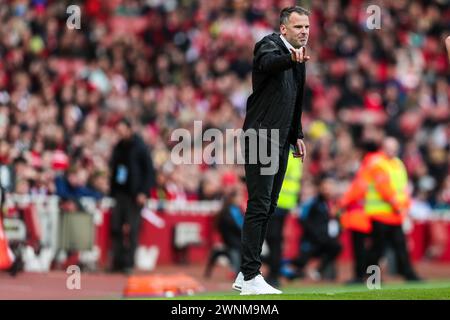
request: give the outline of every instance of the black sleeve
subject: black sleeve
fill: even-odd
[[[254,63],[257,69],[262,72],[271,73],[277,73],[291,68],[296,64],[292,60],[290,54],[283,54],[277,46],[273,41],[267,41],[259,46],[255,53]]]
[[[304,88],[306,77],[306,66],[303,62],[302,64],[301,77],[301,83],[299,88],[297,104],[298,104],[298,117],[299,121],[297,133],[297,139],[304,139],[304,136],[302,126],[302,113],[304,97]]]

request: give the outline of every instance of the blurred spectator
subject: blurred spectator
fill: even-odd
[[[300,221],[303,231],[301,240],[299,256],[293,261],[293,265],[297,267],[297,275],[304,276],[304,269],[308,263],[313,258],[320,258],[320,264],[317,270],[313,270],[310,275],[313,279],[318,280],[327,277],[335,279],[337,275],[333,265],[341,250],[341,246],[338,239],[339,231],[339,225],[334,216],[335,214],[334,209],[336,182],[330,175],[326,175],[319,178],[317,183],[318,189],[318,196],[312,199],[303,204],[301,208]]]
[[[9,145],[4,141],[0,141],[0,186],[4,192],[8,192],[13,191],[15,186],[14,175],[14,170],[10,162],[9,149]]]
[[[222,240],[225,244],[227,253],[230,259],[231,265],[236,275],[240,272],[241,252],[241,235],[244,219],[244,215],[241,208],[242,200],[241,192],[236,190],[231,192],[226,196],[223,207],[216,216],[215,225],[221,236]]]
[[[88,186],[93,192],[93,194],[92,192],[94,198],[99,199],[109,194],[109,180],[106,173],[103,171],[97,171],[93,173],[89,179]]]
[[[69,211],[81,210],[82,207],[79,201],[82,197],[92,197],[97,199],[101,199],[101,194],[92,189],[87,186],[86,170],[80,167],[72,166],[64,175],[56,177],[55,182],[56,189],[56,193],[61,199],[61,205],[64,210]]]
[[[115,206],[113,209],[111,217],[111,227],[113,258],[112,270],[116,271],[131,272],[134,266],[134,255],[138,244],[141,216],[141,211],[150,193],[150,189],[153,187],[155,174],[149,150],[143,141],[141,137],[134,132],[130,121],[124,118],[119,121],[116,128],[120,138],[113,151],[110,166],[111,173],[110,180],[110,192],[115,201]]]

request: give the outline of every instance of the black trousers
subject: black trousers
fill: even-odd
[[[279,150],[276,160],[277,161],[275,173],[271,174],[261,174],[261,169],[269,167],[271,165],[263,165],[260,163],[250,164],[246,161],[245,170],[246,183],[249,197],[244,222],[242,233],[242,249],[241,270],[244,276],[244,280],[249,280],[260,274],[262,246],[266,235],[269,220],[276,208],[279,194],[286,170],[289,153],[289,144],[287,141]]]
[[[366,275],[368,264],[367,259],[368,261],[368,253],[370,249],[368,246],[369,234],[364,233],[352,230],[351,233],[351,237],[353,250],[354,266],[354,276],[356,280],[363,280]]]
[[[321,259],[320,264],[318,270],[321,274],[335,261],[342,249],[342,247],[337,240],[332,240],[322,243],[313,243],[306,241],[309,245],[305,245],[302,243],[299,257],[293,261],[293,264],[301,270],[307,265],[311,258],[317,257]],[[301,242],[305,242],[304,238]]]
[[[120,193],[114,196],[116,203],[113,209],[111,219],[111,226],[113,263],[112,268],[116,270],[121,270],[125,268],[134,268],[134,256],[138,243],[141,218],[141,211],[142,207],[137,204],[135,196],[123,193]],[[128,226],[130,232],[124,232],[124,226]]]
[[[379,261],[383,255],[388,245],[390,245],[394,251],[399,273],[407,279],[415,279],[417,276],[412,267],[407,249],[405,236],[401,225],[397,226],[385,224],[374,220],[372,223],[373,228],[372,235],[372,247],[370,251],[369,261],[369,265],[378,265]]]
[[[269,268],[269,274],[268,278],[273,280],[277,280],[279,276],[281,266],[283,243],[283,229],[286,216],[290,211],[286,209],[276,208],[275,212],[270,218],[267,230],[266,238],[267,244],[269,248],[269,255],[267,261]]]

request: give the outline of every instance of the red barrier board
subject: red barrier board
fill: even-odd
[[[167,214],[159,214],[166,224],[163,228],[159,228],[142,218],[140,244],[146,246],[156,246],[160,249],[157,264],[162,265],[185,262],[194,263],[205,263],[212,245],[217,241],[217,235],[213,228],[213,215],[201,215],[193,213]],[[440,221],[441,222],[429,221],[425,222],[414,222],[413,227],[407,235],[407,242],[412,260],[416,261],[424,258],[428,248],[437,242],[440,247],[438,255],[434,257],[437,261],[450,262],[450,237],[441,236],[438,240],[434,239],[433,232],[438,224],[440,232],[450,235],[450,222]],[[182,251],[177,251],[173,244],[174,231],[176,223],[189,222],[197,223],[200,228],[201,243],[190,247]],[[292,258],[297,255],[301,233],[301,227],[294,216],[289,215],[286,220],[284,232],[284,258]],[[97,227],[97,244],[101,250],[101,265],[106,266],[108,262],[108,251],[110,247],[109,228],[109,212],[104,212],[103,217],[103,223]],[[339,258],[342,262],[352,260],[351,240],[349,231],[344,231],[340,237],[343,246],[343,250]]]

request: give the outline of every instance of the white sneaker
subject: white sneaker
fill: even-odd
[[[272,294],[280,294],[283,292],[279,290],[274,288],[267,283],[262,276],[263,275],[258,275],[252,279],[248,281],[243,281],[242,289],[240,295],[251,295]]]
[[[244,281],[244,276],[242,272],[239,272],[233,284],[232,283],[232,288],[235,290],[240,291],[242,290],[242,286]]]

